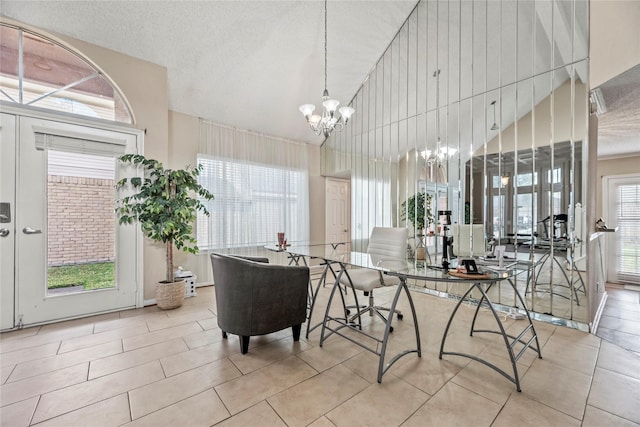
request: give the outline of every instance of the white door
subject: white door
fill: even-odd
[[[15,298],[14,289],[15,213],[15,139],[16,132],[15,125],[15,115],[0,114],[0,329],[12,328],[14,324],[14,302]]]
[[[139,133],[135,131],[128,133],[28,117],[17,117],[17,131],[14,138],[16,170],[12,177],[15,182],[15,204],[12,234],[15,240],[13,290],[15,298],[12,327],[41,323],[133,307],[139,304],[138,285],[139,233],[135,227],[116,225],[113,201],[116,197],[114,183],[123,173],[117,166],[117,157],[126,152],[137,152]],[[4,296],[10,294],[9,274],[5,270],[3,245],[2,284],[3,310],[5,306]],[[110,198],[96,215],[94,205],[106,197]],[[4,158],[3,150],[2,177],[5,186],[5,166],[13,162]],[[8,133],[3,131],[2,146],[9,145]],[[101,283],[95,284],[96,278],[104,276]],[[106,273],[95,266],[106,267]],[[7,327],[4,315],[2,329]],[[62,271],[63,279],[57,276]]]
[[[326,180],[326,210],[325,214],[326,222],[326,242],[350,242],[350,182],[347,180],[342,180],[330,178]]]

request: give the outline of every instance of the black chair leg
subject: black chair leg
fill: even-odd
[[[294,342],[298,342],[300,337],[301,330],[302,324],[300,324],[292,326],[293,336],[293,338]]]
[[[250,336],[239,336],[240,340],[241,352],[242,354],[246,354],[248,352]]]
[[[228,337],[226,332],[224,331],[222,331],[222,337],[223,339],[227,339]]]

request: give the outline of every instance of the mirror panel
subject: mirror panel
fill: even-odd
[[[549,257],[548,267],[536,268],[531,284],[519,276],[516,283],[532,310],[572,321],[588,322],[592,315],[587,289],[576,282],[578,276],[587,277],[586,246],[580,242],[587,240],[586,213],[583,196],[586,192],[588,149],[587,134],[587,68],[588,2],[582,0],[458,1],[420,1],[353,99],[356,113],[344,132],[331,135],[322,147],[322,170],[326,175],[352,173],[353,250],[365,251],[372,226],[408,226],[410,255],[416,257],[418,247],[427,247],[423,262],[440,264],[443,251],[444,218],[437,215],[439,210],[451,210],[451,223],[447,235],[455,241],[452,225],[475,224],[485,228],[486,246],[469,239],[468,246],[474,256],[504,245],[512,255],[517,252],[534,261]],[[517,303],[511,287],[499,286],[492,290],[494,301],[510,307]],[[449,286],[416,282],[416,286],[434,288],[449,293],[459,292]],[[416,219],[419,208],[429,208],[433,216]],[[422,192],[426,200],[414,205],[407,202]],[[566,224],[557,224],[558,216],[566,219]]]

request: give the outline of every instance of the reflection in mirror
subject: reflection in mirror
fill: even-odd
[[[504,245],[512,256],[518,254],[528,261],[530,281],[526,273],[515,278],[518,287],[533,311],[587,323],[592,318],[587,291],[576,278],[586,276],[586,209],[584,205],[587,153],[586,131],[588,2],[582,0],[456,1],[420,1],[352,100],[357,112],[347,133],[331,135],[322,146],[323,175],[352,175],[352,248],[364,252],[372,226],[406,226],[410,228],[409,255],[423,263],[440,264],[443,253],[443,219],[437,211],[451,211],[451,225],[481,225],[487,241],[478,244],[470,232],[462,237],[474,256]],[[514,293],[506,287],[496,287],[492,297],[496,303],[512,306],[517,303]],[[455,293],[449,286],[419,283],[415,285]]]

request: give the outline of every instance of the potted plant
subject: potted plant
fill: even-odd
[[[423,191],[409,197],[406,201],[402,203],[402,207],[401,218],[412,223],[416,231],[416,237],[417,241],[415,251],[415,257],[419,260],[426,260],[426,248],[423,239],[424,234],[423,229],[432,222],[434,218],[431,209],[431,205],[432,195]]]
[[[434,218],[431,209],[432,194],[427,194],[423,191],[409,197],[406,201],[402,203],[402,207],[401,218],[404,220],[409,220],[419,234],[422,234],[421,230],[433,221]]]
[[[128,185],[136,192],[116,201],[116,210],[120,224],[131,224],[135,221],[139,222],[144,235],[153,240],[165,244],[165,257],[166,261],[165,280],[158,283],[156,290],[156,302],[159,308],[165,309],[178,308],[182,303],[185,292],[184,279],[174,279],[174,260],[173,253],[174,247],[192,254],[198,253],[197,241],[193,234],[193,225],[198,211],[210,215],[201,200],[211,200],[215,197],[198,183],[197,179],[202,169],[202,165],[178,170],[165,169],[161,162],[135,154],[127,154],[119,158],[121,162],[143,167],[144,177],[124,178],[117,182],[116,188],[120,189]]]

